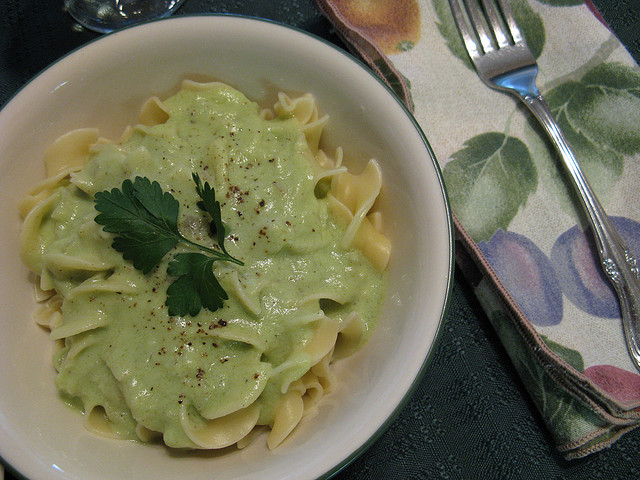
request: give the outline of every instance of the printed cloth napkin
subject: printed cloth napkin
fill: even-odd
[[[409,106],[428,138],[442,171],[454,215],[456,231],[456,263],[466,276],[565,458],[579,458],[601,449],[640,424],[640,374],[633,365],[626,349],[617,297],[601,270],[584,216],[556,156],[538,124],[516,97],[489,89],[474,72],[450,13],[449,0],[317,0],[319,6],[346,42]],[[512,10],[540,66],[538,84],[576,154],[591,185],[633,254],[640,259],[640,69],[590,5],[580,0],[512,0]]]

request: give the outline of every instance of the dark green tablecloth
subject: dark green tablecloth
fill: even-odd
[[[433,360],[418,388],[391,427],[359,458],[334,478],[339,479],[557,479],[640,479],[640,429],[629,433],[608,449],[580,460],[567,462],[557,453],[545,428],[501,345],[463,278],[456,274],[451,304]],[[0,0],[0,104],[4,104],[28,80],[63,54],[99,35],[76,28],[62,8],[62,0]],[[188,0],[177,14],[225,12],[265,17],[302,28],[340,45],[340,41],[311,0]],[[640,2],[636,0],[593,0],[597,7],[636,60],[640,60]],[[7,480],[13,480],[12,472],[7,472]]]

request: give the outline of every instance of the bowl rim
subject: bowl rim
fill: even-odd
[[[364,62],[338,45],[325,38],[297,26],[266,18],[242,14],[228,13],[196,13],[192,14],[180,14],[133,24],[111,32],[102,34],[70,50],[40,70],[10,95],[4,104],[0,105],[0,122],[7,107],[26,89],[51,69],[79,51],[96,43],[105,41],[128,30],[148,27],[150,24],[187,22],[193,19],[222,19],[229,18],[251,22],[266,23],[276,27],[291,30],[320,42],[352,61],[372,77],[387,91],[408,117],[419,135],[429,155],[429,159],[434,167],[445,209],[448,234],[447,242],[448,252],[446,287],[438,320],[431,346],[411,384],[392,412],[373,434],[347,457],[318,478],[318,480],[328,480],[347,467],[375,443],[397,418],[417,389],[433,359],[435,351],[442,337],[443,327],[450,306],[454,280],[455,254],[455,231],[452,211],[441,168],[430,144],[424,132],[413,114],[392,89]],[[0,465],[17,478],[29,480],[4,458],[0,450]]]

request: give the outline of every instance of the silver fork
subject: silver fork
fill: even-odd
[[[558,152],[573,186],[578,194],[592,230],[604,272],[612,283],[620,301],[623,327],[627,348],[634,364],[640,372],[640,283],[637,263],[611,222],[586,179],[573,153],[535,82],[538,70],[535,59],[526,44],[506,0],[449,0],[453,15],[469,55],[479,76],[489,87],[514,94],[525,103],[544,128]]]

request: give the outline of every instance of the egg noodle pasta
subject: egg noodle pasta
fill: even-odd
[[[337,385],[331,362],[355,352],[369,337],[378,317],[391,245],[382,231],[382,216],[376,205],[382,188],[382,173],[376,161],[371,159],[361,173],[353,173],[344,165],[341,147],[331,156],[321,148],[323,130],[330,118],[321,116],[311,93],[293,98],[281,92],[273,108],[262,109],[227,84],[184,81],[178,93],[164,100],[152,97],[142,105],[138,124],[126,128],[119,140],[102,139],[94,128],[74,130],[58,138],[44,153],[47,178],[33,187],[18,205],[23,221],[20,239],[22,260],[36,275],[35,289],[38,306],[33,317],[60,346],[54,357],[56,387],[69,403],[81,408],[88,429],[100,435],[151,442],[160,439],[171,448],[218,449],[234,445],[245,447],[265,430],[269,449],[282,444],[304,417],[316,414],[319,401]],[[179,202],[178,230],[188,239],[214,245],[208,221],[201,212],[192,179],[194,172],[212,185],[219,200],[229,254],[242,262],[216,262],[212,268],[227,297],[218,310],[201,309],[198,314],[170,315],[165,295],[171,276],[166,270],[171,258],[188,251],[188,246],[178,245],[149,272],[143,273],[111,246],[115,236],[96,222],[95,195],[119,188],[126,179],[148,177]]]

